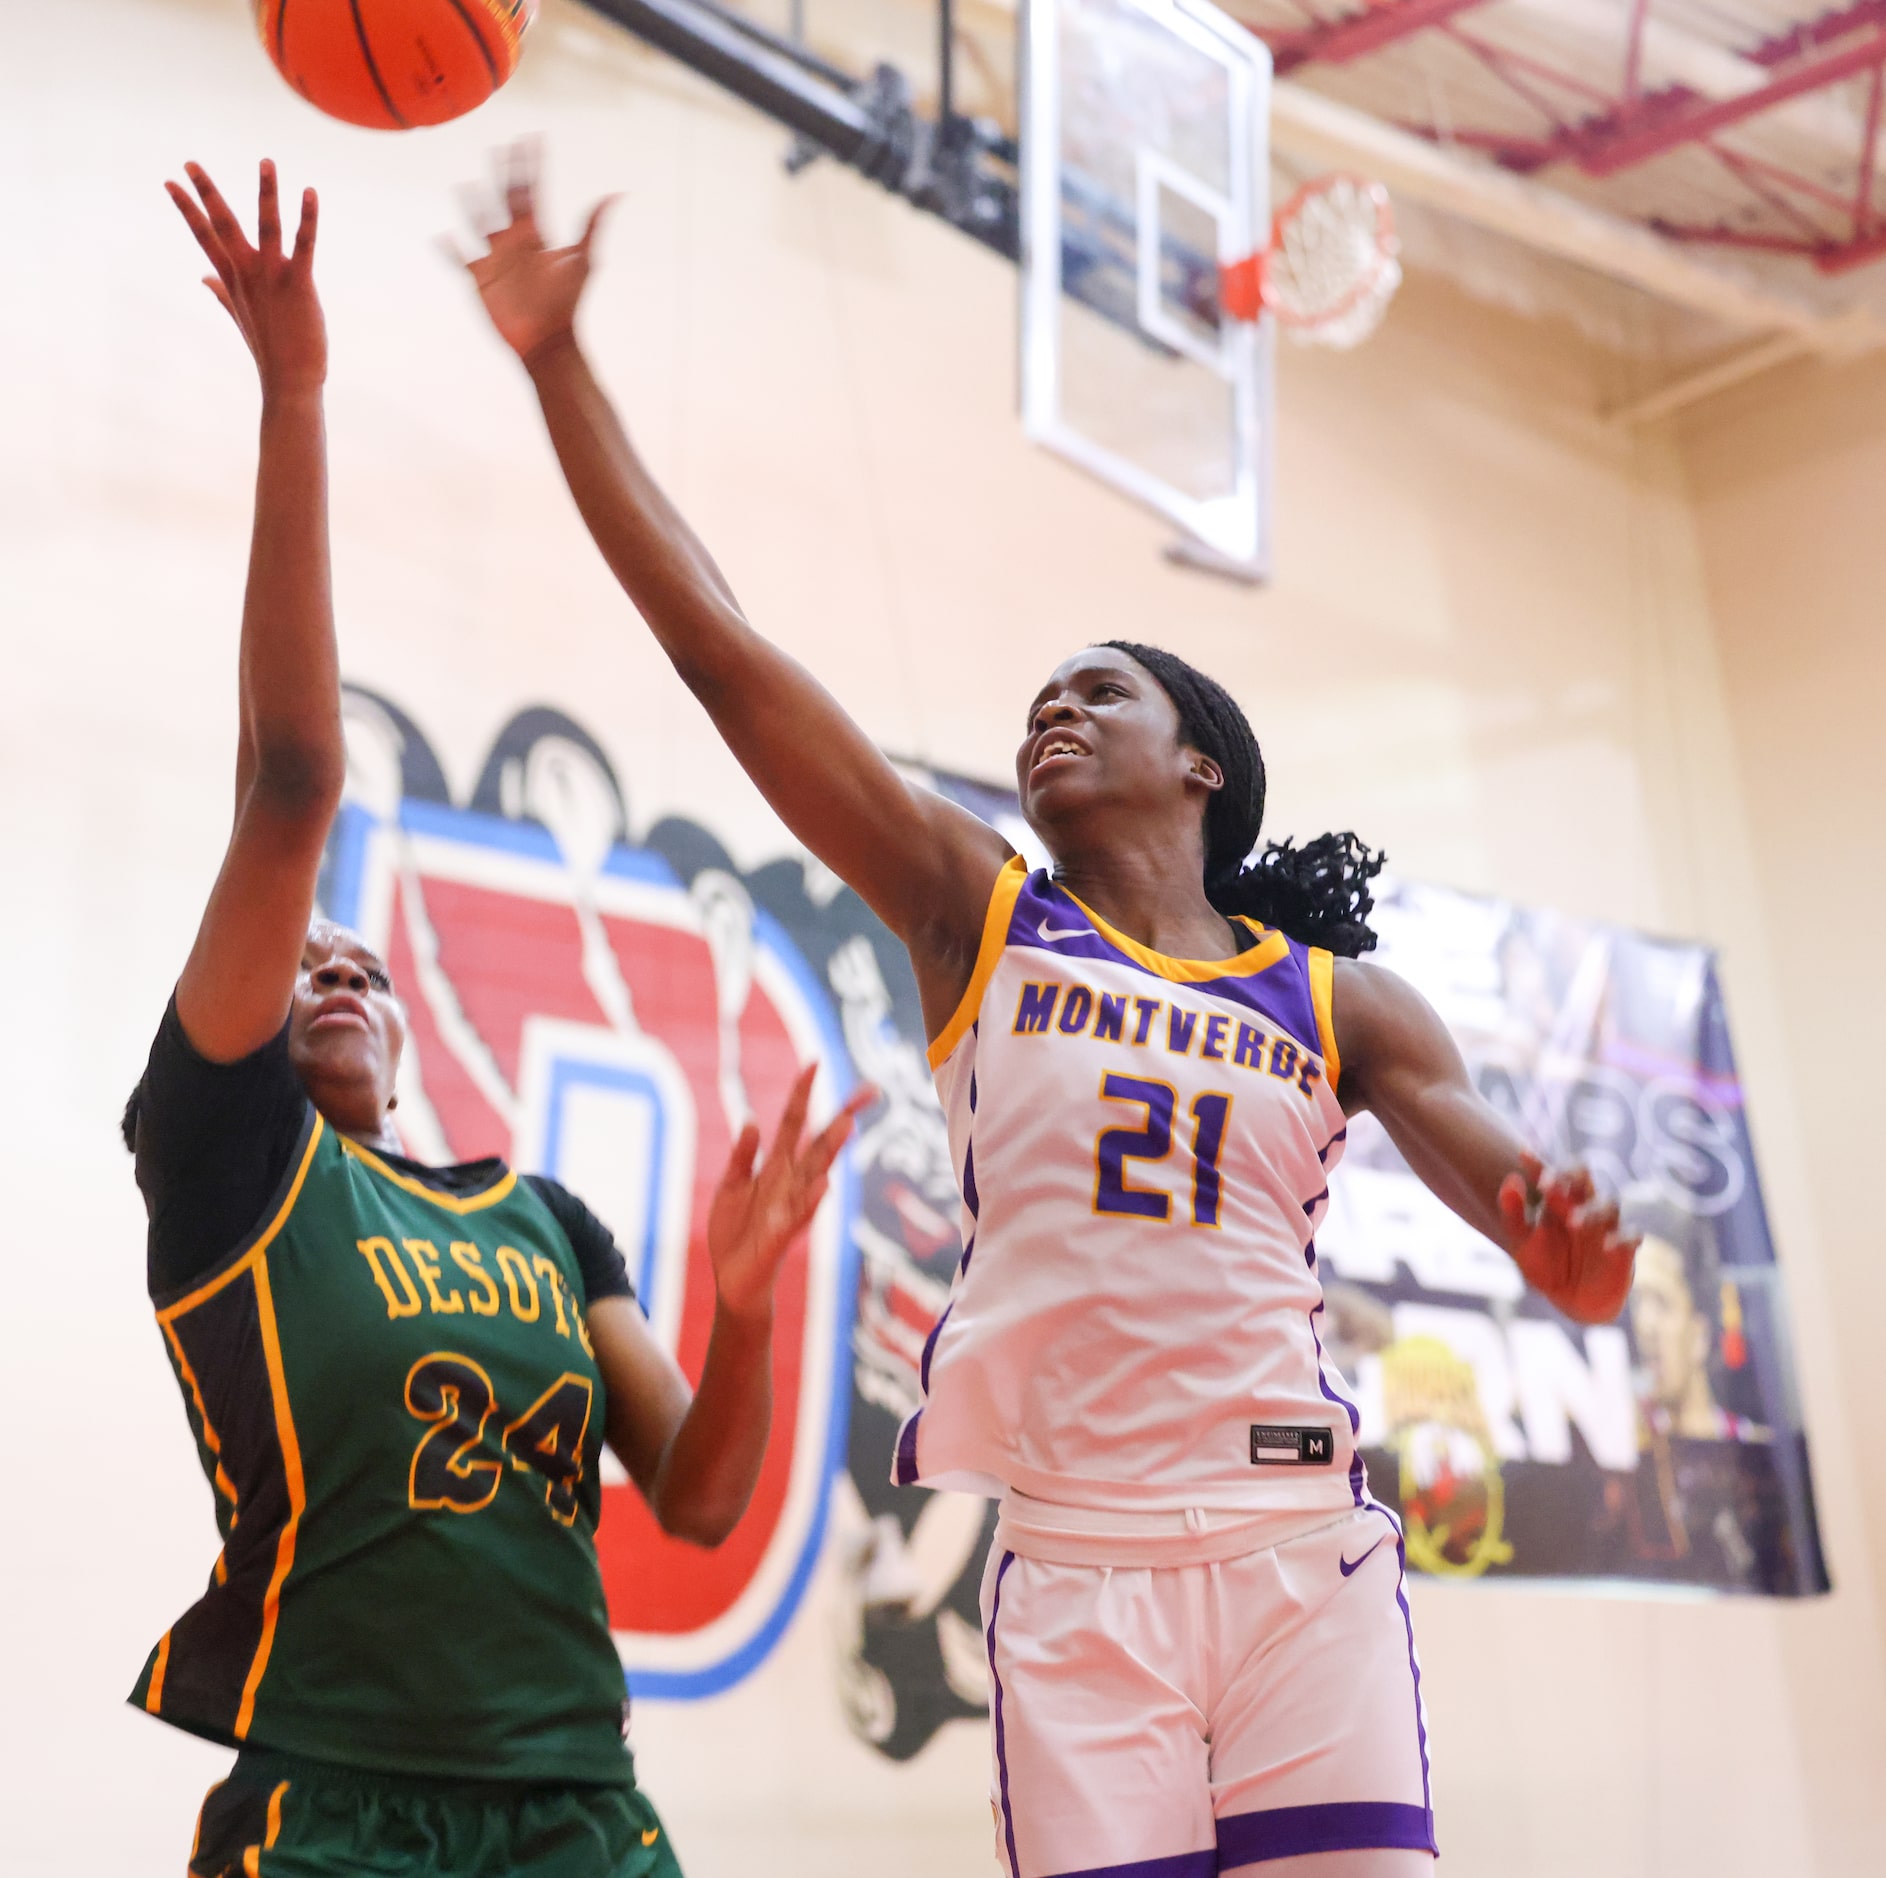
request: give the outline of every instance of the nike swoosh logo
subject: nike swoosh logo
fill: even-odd
[[[1344,1558],[1339,1558],[1339,1568],[1342,1575],[1346,1578],[1358,1570],[1385,1540],[1379,1538],[1362,1556],[1352,1562]]]
[[[1052,927],[1045,918],[1038,926],[1038,933],[1045,940],[1050,942],[1079,936],[1095,936],[1095,928],[1072,928],[1062,929]]]
[[[654,1828],[641,1831],[641,1842],[644,1847],[652,1846],[658,1838],[660,1833],[660,1828]]]

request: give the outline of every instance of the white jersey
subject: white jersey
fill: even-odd
[[[1120,1511],[1332,1509],[1363,1504],[1366,1483],[1354,1440],[1360,1417],[1322,1354],[1318,1322],[1323,1300],[1313,1240],[1345,1134],[1331,1016],[1332,957],[1255,925],[1256,944],[1230,961],[1168,959],[1120,933],[1048,877],[1014,859],[998,877],[970,987],[930,1053],[964,1199],[963,1255],[946,1310],[923,1352],[924,1406],[903,1425],[896,1451],[896,1481]]]

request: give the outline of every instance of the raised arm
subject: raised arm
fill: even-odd
[[[1607,1322],[1617,1316],[1630,1290],[1636,1240],[1619,1234],[1616,1202],[1598,1200],[1584,1167],[1548,1170],[1474,1088],[1459,1050],[1435,1012],[1414,989],[1392,972],[1362,961],[1335,961],[1333,1008],[1344,1110],[1374,1112],[1414,1173],[1461,1218],[1508,1251],[1529,1283],[1567,1315],[1581,1322]]]
[[[759,1129],[749,1122],[734,1148],[711,1207],[706,1238],[716,1280],[716,1312],[699,1388],[692,1392],[672,1358],[657,1343],[633,1300],[606,1298],[591,1308],[587,1321],[607,1396],[607,1438],[666,1531],[697,1544],[715,1546],[730,1533],[750,1501],[763,1461],[771,1421],[773,1301],[776,1281],[787,1252],[810,1222],[825,1192],[830,1168],[873,1090],[859,1089],[829,1124],[808,1143],[803,1133],[816,1065],[797,1078],[771,1147],[761,1162]]]
[[[563,472],[589,531],[632,602],[748,774],[797,838],[858,892],[910,948],[932,1033],[945,1023],[969,980],[994,879],[1011,850],[977,817],[904,780],[809,671],[750,627],[719,568],[639,458],[578,345],[573,326],[604,204],[592,212],[581,240],[567,248],[546,250],[537,223],[533,155],[522,147],[507,158],[504,212],[487,231],[489,253],[467,264],[493,324],[530,373]]]
[[[308,926],[322,848],[341,793],[345,767],[329,571],[323,390],[327,362],[324,322],[312,274],[318,212],[314,191],[305,191],[293,253],[284,253],[274,165],[261,165],[256,243],[251,245],[221,194],[199,166],[186,166],[196,197],[174,182],[168,190],[215,271],[205,282],[231,316],[256,360],[262,395],[255,512],[239,654],[239,728],[235,816],[230,841],[177,990],[178,1015],[194,1046],[212,1061],[235,1061],[271,1039],[287,1015]]]

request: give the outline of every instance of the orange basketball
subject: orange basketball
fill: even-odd
[[[265,47],[277,68],[299,94],[327,114],[351,124],[378,129],[402,129],[443,123],[476,108],[509,79],[517,64],[522,37],[537,12],[537,0],[256,0],[255,14]]]

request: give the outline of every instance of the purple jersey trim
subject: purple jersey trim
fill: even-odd
[[[1321,1393],[1328,1401],[1344,1410],[1352,1430],[1352,1460],[1347,1474],[1354,1504],[1358,1507],[1366,1505],[1366,1473],[1360,1447],[1353,1444],[1359,1435],[1360,1416],[1358,1407],[1338,1394],[1330,1385],[1324,1366],[1324,1356],[1316,1321],[1324,1307],[1321,1300],[1308,1316],[1316,1353],[1318,1385]],[[1314,1245],[1306,1251],[1306,1261],[1314,1263]]]
[[[953,1306],[953,1299],[933,1326],[926,1339],[922,1349],[920,1364],[920,1390],[928,1396],[930,1372],[934,1350],[942,1329],[947,1321]],[[965,1254],[965,1266],[968,1259]]]
[[[1316,1354],[1316,1373],[1320,1392],[1328,1401],[1344,1410],[1350,1424],[1352,1435],[1352,1457],[1348,1472],[1348,1478],[1354,1504],[1361,1508],[1366,1502],[1366,1472],[1359,1444],[1360,1412],[1357,1406],[1337,1393],[1330,1385],[1324,1365],[1324,1356],[1317,1320],[1324,1308],[1318,1275],[1319,1300],[1308,1316]],[[1316,1205],[1327,1200],[1328,1189],[1326,1185],[1314,1198],[1304,1204],[1305,1218],[1310,1218]],[[1317,1271],[1314,1239],[1305,1246],[1305,1262],[1312,1274]]]
[[[997,1571],[991,1599],[991,1611],[987,1634],[987,1647],[993,1693],[993,1723],[1002,1821],[1010,1878],[1021,1878],[1009,1792],[1002,1685],[996,1663],[996,1633],[1002,1581],[1014,1561],[1013,1552],[1005,1552]]]
[[[1339,1802],[1267,1809],[1220,1818],[1217,1823],[1218,1869],[1289,1857],[1364,1849],[1406,1849],[1436,1852],[1430,1810],[1410,1804],[1383,1802]]]
[[[894,1483],[900,1486],[912,1486],[918,1484],[917,1433],[922,1412],[920,1408],[907,1419],[899,1433],[894,1466]]]
[[[1245,1007],[1288,1035],[1320,1063],[1323,1047],[1308,975],[1308,949],[1286,935],[1287,955],[1260,972],[1180,984],[1148,969],[1091,927],[1085,910],[1041,870],[1029,876],[1018,895],[1004,944],[1010,948],[1027,949],[1064,959],[1108,962],[1123,965],[1177,991],[1189,988]],[[1052,936],[1042,935],[1045,922]]]
[[[1412,1616],[1405,1589],[1406,1571],[1405,1542],[1399,1520],[1386,1508],[1371,1499],[1367,1503],[1370,1509],[1382,1513],[1388,1520],[1394,1533],[1400,1572],[1395,1598],[1403,1616],[1408,1645],[1408,1657],[1414,1692],[1418,1742],[1423,1777],[1424,1803],[1428,1813],[1430,1833],[1432,1839],[1432,1803],[1431,1780],[1420,1673],[1412,1623]],[[1438,1844],[1432,1848],[1438,1854]]]
[[[1198,1852],[1172,1855],[1088,1869],[1075,1873],[1060,1874],[1057,1878],[1217,1878],[1220,1865],[1218,1853],[1212,1849]]]

